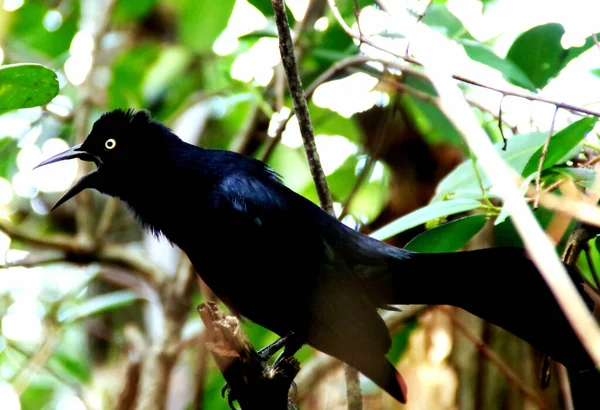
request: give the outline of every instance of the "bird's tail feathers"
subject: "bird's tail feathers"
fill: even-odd
[[[382,355],[377,357],[368,357],[365,355],[359,360],[354,360],[348,364],[363,374],[391,396],[403,404],[407,402],[407,386],[405,381],[398,371],[386,357]]]
[[[566,366],[581,370],[593,367],[593,362],[578,338],[549,287],[523,248],[490,248],[463,252],[422,254],[414,253],[392,262],[388,276],[382,279],[379,289],[383,296],[382,304],[445,304],[459,307],[514,334]],[[584,292],[581,276],[571,268],[567,268],[575,285],[591,309],[593,305],[591,298]]]

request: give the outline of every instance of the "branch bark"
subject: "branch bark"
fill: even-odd
[[[306,97],[302,85],[302,83],[294,52],[294,48],[289,25],[283,0],[271,0],[278,31],[281,57],[287,80],[294,108],[298,121],[311,173],[314,180],[322,208],[331,214],[334,215],[332,201],[326,178],[321,165],[314,138],[314,134],[306,101]]]
[[[231,407],[233,400],[237,400],[243,410],[265,409],[272,410],[297,409],[297,407],[288,397],[290,386],[300,369],[299,362],[293,357],[281,361],[273,368],[267,365],[254,349],[241,327],[237,318],[233,316],[225,316],[220,310],[215,302],[206,302],[197,307],[206,328],[207,346],[231,390],[228,397]]]

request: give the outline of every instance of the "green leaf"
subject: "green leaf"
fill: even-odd
[[[490,46],[479,42],[465,39],[462,39],[458,41],[463,47],[468,56],[473,60],[486,65],[502,73],[504,78],[511,83],[517,86],[527,89],[531,91],[535,91],[536,87],[522,70],[510,60],[500,58],[493,50]]]
[[[591,69],[590,72],[594,75],[600,78],[600,68],[593,68],[595,69]]]
[[[15,109],[35,107],[48,103],[58,94],[59,89],[59,85],[56,73],[50,69],[38,64],[13,64],[0,67],[0,111],[5,111]]]
[[[481,198],[481,190],[479,186],[471,159],[467,159],[457,167],[440,182],[437,187],[431,202],[442,201],[449,198],[457,198],[466,193],[472,198],[472,195],[477,195],[475,199]],[[540,132],[534,132],[526,134],[518,134],[511,137],[508,141],[506,151],[502,150],[503,144],[502,142],[495,144],[495,148],[506,163],[520,175],[533,154],[544,144],[547,134]],[[485,173],[478,163],[477,168],[482,181],[482,185],[486,191],[492,186]]]
[[[323,134],[330,135],[340,135],[357,144],[361,143],[361,130],[358,126],[355,118],[353,117],[346,118],[334,112],[327,108],[318,107],[312,100],[307,103],[310,111],[315,135]]]
[[[271,1],[272,0],[248,0],[248,4],[249,3],[255,7],[266,17],[275,15],[274,14]]]
[[[32,380],[32,383],[28,385],[24,392],[20,396],[20,401],[22,410],[38,410],[48,408],[48,404],[51,403],[56,391],[59,390],[59,385],[56,381],[40,380],[38,376]]]
[[[586,134],[592,130],[597,121],[597,117],[585,117],[569,125],[551,137],[547,153],[544,159],[542,170],[547,169],[555,165],[562,159],[572,150],[585,138]],[[536,171],[537,171],[543,147],[542,146],[532,155],[522,172],[521,175],[525,177]]]
[[[481,230],[487,221],[487,217],[482,214],[477,214],[464,217],[439,225],[420,234],[411,240],[405,247],[405,249],[417,252],[439,253],[448,252],[454,252],[460,249],[476,234]]]
[[[140,295],[134,292],[126,290],[121,291],[117,291],[91,298],[76,306],[59,313],[58,318],[59,322],[64,323],[72,323],[83,319],[127,306],[128,306],[139,300],[143,299]]]
[[[561,39],[565,31],[562,25],[557,23],[552,23],[534,27],[520,35],[514,42],[507,53],[507,59],[513,62],[522,69],[525,74],[530,78],[537,88],[542,88],[554,77],[559,73],[563,66],[561,62],[565,55],[565,51],[561,44]]]
[[[390,223],[369,235],[379,240],[384,240],[412,228],[434,219],[451,215],[472,210],[482,206],[479,201],[471,199],[454,199],[445,201],[431,203],[424,207],[416,210]]]
[[[334,198],[338,198],[343,201],[351,192],[357,179],[356,170],[358,163],[358,157],[355,155],[349,155],[346,159],[343,164],[327,177],[329,187]]]
[[[235,4],[235,0],[208,1],[186,0],[184,3],[180,13],[178,31],[181,43],[189,47],[194,51],[198,53],[212,53],[212,48],[213,44],[217,38],[223,31],[227,25]]]
[[[572,179],[576,183],[581,185],[586,188],[591,188],[595,180],[596,173],[595,170],[587,168],[578,168],[568,167],[552,167],[551,172],[561,176],[563,180],[565,175],[566,176]]]
[[[553,78],[557,77],[561,70],[572,60],[580,55],[594,44],[592,36],[588,37],[584,45],[580,47],[575,47],[565,50],[561,44],[561,40],[565,32],[564,27],[558,23],[550,23],[534,27],[520,35],[511,46],[507,54],[506,58],[516,64],[535,85],[538,88],[542,88]]]
[[[17,171],[16,170],[16,159],[19,152],[18,144],[18,140],[14,138],[8,136],[6,137],[0,138],[0,177],[10,179],[13,170]]]
[[[91,380],[92,372],[90,364],[86,361],[80,359],[82,358],[72,356],[62,351],[55,351],[51,358],[49,359],[48,364],[50,366],[57,372],[68,375],[69,377],[82,383],[86,383]]]
[[[48,2],[34,1],[26,1],[19,9],[11,13],[3,12],[4,19],[8,18],[12,23],[7,37],[4,33],[3,40],[7,42],[19,52],[27,55],[31,53],[40,53],[42,58],[48,57],[53,60],[61,59],[56,63],[60,66],[65,55],[68,51],[74,36],[77,32],[80,15],[80,1],[74,1],[59,7],[58,3],[53,3],[61,12],[62,22],[56,30],[50,31],[44,26],[44,22],[50,10]],[[5,19],[0,24],[4,32]]]

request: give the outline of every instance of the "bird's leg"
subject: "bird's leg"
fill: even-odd
[[[260,357],[266,362],[279,350],[285,345],[288,339],[289,335],[281,337],[277,340],[271,344],[265,347],[257,352]]]
[[[286,339],[284,343],[285,345],[284,350],[277,358],[274,363],[272,367],[276,367],[280,361],[293,357],[300,349],[304,343],[303,339],[293,332],[289,332],[284,338]]]
[[[292,331],[285,336],[281,337],[271,344],[259,350],[257,353],[263,361],[267,361],[279,350],[284,346],[284,350],[275,361],[272,367],[274,367],[282,360],[286,358],[291,357],[300,349],[303,343]],[[228,384],[225,384],[221,391],[222,398],[228,392],[228,400],[231,408],[234,409],[233,402],[235,399],[232,395]],[[292,380],[292,388],[295,396],[297,388],[294,382]]]

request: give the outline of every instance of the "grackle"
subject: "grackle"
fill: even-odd
[[[280,357],[291,357],[305,343],[354,367],[400,402],[407,402],[407,389],[402,377],[386,357],[391,344],[389,332],[378,311],[399,304],[442,304],[460,307],[514,334],[575,372],[582,373],[593,369],[593,362],[581,344],[546,283],[523,249],[506,247],[447,253],[416,253],[392,246],[351,229],[312,202],[285,186],[278,175],[262,162],[227,150],[204,149],[183,141],[164,125],[152,119],[147,110],[115,110],[101,115],[84,142],[42,162],[38,166],[75,158],[96,163],[97,169],[82,178],[57,201],[55,208],[88,187],[122,200],[145,228],[158,236],[162,235],[184,251],[203,280],[232,311],[274,332],[283,339],[284,349]],[[592,310],[594,305],[584,291],[580,275],[568,268],[572,279]]]

